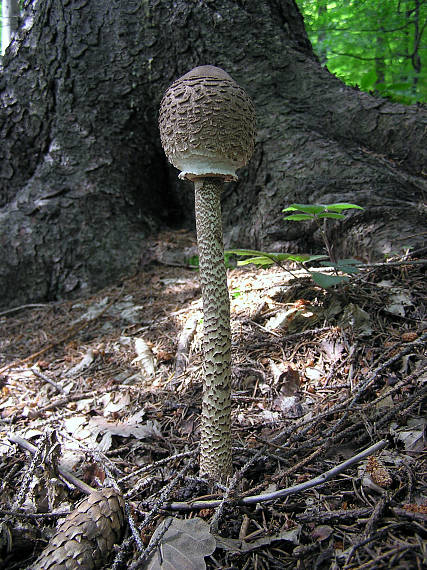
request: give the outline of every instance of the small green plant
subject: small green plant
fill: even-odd
[[[188,266],[192,269],[199,269],[199,256],[197,255],[193,255],[187,259]]]
[[[286,212],[295,212],[284,217],[284,221],[310,221],[315,223],[319,229],[328,255],[318,255],[283,253],[272,253],[253,250],[239,249],[228,250],[224,253],[248,257],[248,259],[238,261],[239,266],[252,263],[256,265],[265,266],[276,264],[293,275],[283,262],[292,261],[309,273],[315,283],[324,288],[328,288],[334,285],[347,281],[350,275],[359,272],[358,266],[359,262],[353,259],[343,259],[337,260],[334,255],[333,248],[329,240],[326,225],[328,219],[340,220],[345,219],[344,211],[352,209],[364,210],[361,206],[347,203],[337,203],[326,205],[321,204],[315,205],[293,204],[281,211]],[[317,260],[323,266],[333,267],[335,274],[329,274],[307,269],[306,264]]]
[[[414,248],[412,247],[414,246],[406,245],[402,245],[400,251],[396,250],[385,253],[384,254],[384,258],[385,262],[393,260],[393,258],[400,258],[400,257],[409,255]]]
[[[242,295],[242,290],[238,287],[231,290],[231,296],[234,300]]]
[[[187,259],[187,263],[190,269],[193,269],[198,270],[199,268],[199,256],[197,255],[193,255]],[[232,255],[225,252],[224,256],[224,260],[225,266],[227,269],[231,269],[235,268],[236,264],[232,259]]]
[[[224,259],[225,267],[228,269],[232,269],[236,267],[236,264],[234,260],[232,255],[227,253],[228,252],[224,252]]]

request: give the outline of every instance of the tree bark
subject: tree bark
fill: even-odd
[[[197,65],[210,64],[223,68],[253,97],[258,117],[258,136],[255,154],[248,168],[241,170],[239,182],[227,185],[222,201],[226,246],[292,251],[321,252],[321,242],[314,228],[282,222],[281,209],[293,202],[314,202],[350,201],[366,207],[334,230],[335,253],[373,259],[389,252],[424,243],[425,217],[421,204],[425,193],[427,112],[423,106],[405,107],[349,88],[321,67],[306,36],[303,21],[293,0],[205,0],[200,2],[159,0],[26,0],[24,21],[5,55],[0,77],[0,245],[1,249],[0,286],[2,306],[78,295],[99,288],[137,270],[146,258],[146,237],[164,224],[192,224],[192,201],[190,184],[176,181],[176,171],[167,166],[161,148],[157,125],[158,106],[165,88],[175,79]]]

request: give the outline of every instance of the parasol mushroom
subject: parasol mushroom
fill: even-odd
[[[231,350],[230,307],[225,264],[220,199],[224,183],[238,179],[235,170],[247,164],[253,152],[255,135],[255,112],[252,102],[244,90],[222,69],[208,65],[195,68],[170,85],[161,102],[159,120],[161,140],[166,156],[173,165],[181,171],[179,177],[194,182],[195,192],[195,212],[204,320],[203,350],[204,356],[204,379],[201,427],[200,473],[224,483],[232,474],[231,433]]]

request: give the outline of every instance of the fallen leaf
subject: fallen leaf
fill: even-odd
[[[350,303],[346,307],[340,320],[339,324],[342,328],[351,327],[361,336],[369,336],[372,334],[373,330],[371,326],[371,319],[369,314],[357,305]]]
[[[85,313],[71,323],[71,325],[77,324],[84,320],[91,321],[95,319],[105,311],[109,298],[105,297],[97,303],[89,307]],[[77,304],[73,305],[73,309],[81,307],[81,305]]]
[[[120,421],[114,422],[99,416],[91,418],[88,425],[93,429],[97,429],[99,433],[107,432],[111,435],[114,435],[122,437],[134,437],[138,439],[162,438],[162,436],[158,423],[155,421],[148,420],[144,425],[136,422]]]
[[[135,338],[134,343],[135,349],[137,356],[132,362],[132,364],[139,363],[143,371],[150,377],[154,375],[155,371],[155,358],[153,352],[144,339],[140,338]]]
[[[344,348],[343,344],[337,341],[332,341],[328,339],[323,339],[320,344],[321,349],[325,352],[326,355],[332,362],[336,362],[340,358],[343,353]]]
[[[312,536],[314,540],[318,541],[322,541],[330,537],[333,532],[333,528],[327,525],[318,525],[320,526],[316,526],[312,532]]]
[[[314,367],[306,367],[305,370],[305,375],[309,380],[316,381],[320,380],[324,375],[324,371]]]
[[[389,290],[389,303],[384,306],[384,310],[392,314],[403,317],[405,316],[405,307],[414,305],[409,294],[406,290],[399,287],[395,287],[392,281],[387,280],[383,280],[377,284],[378,286]]]
[[[265,325],[265,328],[270,331],[273,331],[278,329],[282,329],[286,328],[290,320],[295,317],[295,314],[299,312],[300,309],[292,308],[285,311],[279,311],[275,316],[270,318]]]
[[[217,547],[232,553],[246,553],[261,547],[270,545],[282,541],[289,542],[295,545],[299,544],[299,539],[301,531],[301,526],[298,526],[290,530],[285,530],[278,534],[261,538],[252,542],[248,542],[238,539],[225,538],[215,535]]]
[[[69,370],[65,374],[65,376],[70,377],[75,376],[87,368],[91,365],[94,359],[94,354],[92,349],[89,349],[84,355],[80,362],[74,366]]]
[[[157,547],[148,559],[147,570],[175,570],[179,569],[192,570],[204,570],[206,566],[204,558],[213,553],[216,547],[216,540],[210,532],[210,528],[208,523],[198,517],[190,519],[181,519],[168,517],[157,527],[150,540],[150,544],[160,541]]]
[[[292,367],[291,365],[283,363],[277,364],[271,360],[270,366],[273,376],[274,383],[280,385],[280,393],[285,396],[292,396],[296,394],[300,387],[300,379],[299,372]]]
[[[300,417],[304,414],[303,409],[298,396],[287,396],[279,395],[273,402],[273,409],[279,411],[287,417],[295,418]]]
[[[131,401],[129,393],[110,392],[104,395],[101,400],[104,405],[103,415],[105,416],[116,413],[129,408]]]
[[[107,314],[110,316],[117,317],[132,324],[137,324],[141,319],[140,312],[145,308],[142,306],[134,304],[132,295],[127,295],[122,300],[115,303],[108,309]]]

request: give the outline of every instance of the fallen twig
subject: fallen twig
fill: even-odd
[[[142,474],[150,471],[154,469],[158,469],[163,466],[175,460],[194,455],[198,452],[198,449],[176,454],[160,460],[145,466],[130,473],[130,474],[123,477],[118,480],[118,483],[121,484],[136,476],[140,476]]]
[[[372,513],[373,509],[372,507],[362,507],[364,508],[346,509],[347,510],[342,509],[334,511],[320,511],[300,513],[295,515],[295,519],[300,523],[314,523],[319,524],[334,523],[369,517]]]
[[[337,431],[347,417],[350,412],[358,402],[368,387],[373,384],[380,372],[381,372],[387,368],[392,364],[410,352],[416,346],[422,346],[427,339],[427,333],[424,333],[423,335],[414,341],[405,345],[397,354],[395,354],[380,365],[369,375],[367,379],[358,386],[346,410],[339,420],[332,425],[325,435],[327,437]]]
[[[88,495],[96,490],[92,487],[88,485],[76,477],[68,470],[58,465],[57,468],[58,472],[65,480],[73,485],[77,488],[84,493]],[[25,439],[18,435],[13,433],[12,433],[7,436],[10,442],[17,444],[34,455],[38,452],[38,448],[33,445]]]
[[[32,308],[49,308],[50,304],[41,304],[36,303],[32,304],[26,304],[12,308],[8,309],[4,311],[0,312],[0,317],[17,312],[18,312],[25,309]]]
[[[58,392],[63,393],[64,393],[64,389],[58,384],[54,381],[50,379],[47,375],[43,374],[35,365],[34,367],[30,368],[34,375],[40,378],[54,387]]]
[[[140,532],[152,522],[157,515],[162,509],[165,501],[171,494],[190,467],[191,462],[188,462],[178,473],[162,490],[152,509],[148,512],[140,525],[138,525],[138,531]],[[135,570],[142,567],[149,555],[148,549],[146,549],[141,552],[137,560],[129,566],[130,570]]]
[[[235,501],[237,505],[245,505],[274,500],[298,493],[325,483],[352,465],[360,461],[382,449],[388,445],[387,440],[381,440],[358,454],[316,477],[297,485],[269,493],[252,496],[248,496]],[[223,500],[214,500],[212,501],[176,502],[163,504],[162,508],[170,510],[182,510],[186,511],[202,509],[215,508],[221,504]]]
[[[231,498],[238,484],[241,480],[246,472],[256,461],[262,457],[262,452],[258,452],[258,453],[248,460],[245,464],[240,470],[236,472],[231,481],[229,486],[215,512],[210,524],[212,533],[217,533],[219,521],[222,515],[227,504],[233,501]]]

